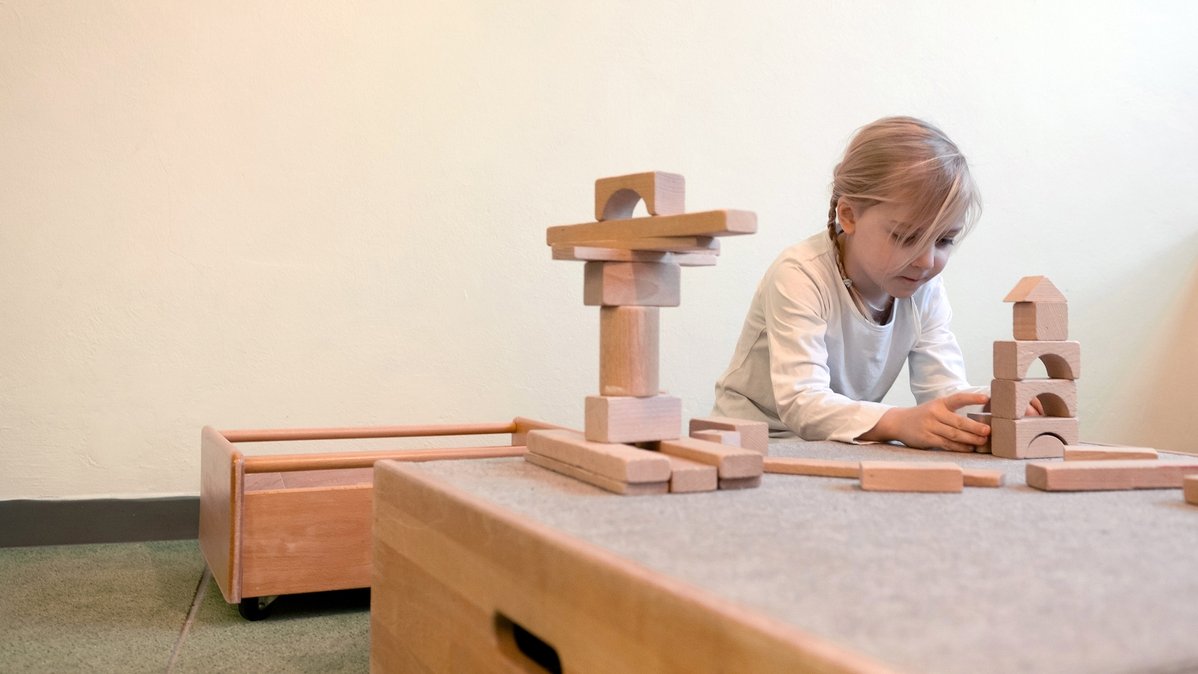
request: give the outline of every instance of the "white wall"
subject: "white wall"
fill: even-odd
[[[823,226],[831,167],[855,127],[886,114],[915,114],[942,125],[971,158],[986,199],[985,219],[946,271],[973,380],[988,383],[991,341],[1010,335],[1010,309],[999,300],[1023,274],[1048,274],[1071,299],[1072,335],[1083,342],[1082,427],[1086,439],[1195,450],[1190,421],[1198,388],[1192,348],[1198,328],[1198,136],[1198,59],[1192,35],[1198,13],[1189,2],[1115,3],[988,2],[590,2],[278,3],[36,2],[0,3],[0,498],[197,493],[199,429],[502,420],[519,414],[581,425],[582,399],[597,386],[597,311],[581,306],[581,264],[552,261],[542,239],[546,226],[589,220],[594,178],[656,168],[686,175],[690,209],[745,208],[759,214],[759,234],[727,241],[718,267],[685,270],[682,307],[663,311],[663,380],[690,415],[706,413],[758,276],[779,249]]]

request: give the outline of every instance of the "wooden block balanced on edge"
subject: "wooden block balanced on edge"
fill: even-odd
[[[599,357],[600,395],[644,397],[659,395],[659,334],[660,328],[659,309],[655,307],[600,307],[600,352]]]

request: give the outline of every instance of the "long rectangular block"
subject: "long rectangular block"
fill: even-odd
[[[627,443],[677,439],[680,435],[682,412],[681,400],[675,397],[662,395],[642,398],[635,397],[591,396],[586,398],[585,413],[585,435],[587,440],[605,443]]]
[[[538,454],[572,465],[613,480],[635,483],[650,482],[668,482],[670,475],[670,464],[664,457],[626,445],[588,441],[579,432],[568,430],[538,430],[529,432],[527,439],[528,452]]]
[[[1063,455],[1065,446],[1079,443],[1079,419],[1071,417],[1047,417],[1036,416],[1019,419],[991,418],[990,450],[994,456],[1011,459],[1061,458]]]
[[[851,478],[856,479],[860,477],[860,461],[783,457],[765,457],[764,462],[764,472],[771,473],[826,477]]]
[[[869,491],[928,492],[941,493],[962,492],[964,485],[964,478],[962,469],[958,464],[946,462],[910,462],[864,461],[860,465],[861,477],[861,489]]]
[[[692,438],[682,438],[653,443],[653,447],[662,453],[676,456],[717,467],[719,479],[749,478],[762,475],[764,469],[763,456],[758,452],[741,448],[730,447],[716,443]]]
[[[1060,341],[1068,339],[1068,304],[1064,302],[1016,302],[1013,306],[1013,335],[1016,340],[1031,340]]]
[[[1153,448],[1089,445],[1067,445],[1064,449],[1064,457],[1065,461],[1100,460],[1155,459],[1159,458],[1158,452]]]
[[[667,493],[670,489],[670,482],[626,482],[614,479],[592,472],[580,467],[539,454],[529,451],[524,455],[527,462],[603,489],[615,493],[626,495],[650,495]]]
[[[686,493],[712,491],[716,490],[718,486],[718,469],[714,466],[708,465],[671,455],[665,455],[671,466],[671,475],[669,483],[669,492],[674,493]]]
[[[1058,379],[1040,379],[1018,380],[994,379],[991,385],[991,413],[994,418],[1017,419],[1023,418],[1032,398],[1039,398],[1047,416],[1056,417],[1077,417],[1077,386],[1075,381]]]
[[[999,379],[1021,380],[1026,378],[1030,365],[1038,359],[1043,361],[1048,378],[1075,380],[1080,378],[1081,353],[1079,341],[1042,341],[998,340],[993,344],[993,360],[994,378]]]
[[[635,246],[631,248],[610,248],[565,244],[552,246],[552,260],[631,262],[650,262],[676,264],[682,267],[709,266],[716,265],[718,258],[718,245],[715,251],[708,250],[701,252],[674,252],[640,249]],[[714,239],[710,239],[713,244],[719,243]]]
[[[753,212],[732,210],[717,210],[673,215],[665,215],[547,227],[546,242],[550,245],[602,241],[612,241],[658,237],[702,237],[753,234],[756,230],[756,216]]]
[[[679,306],[681,281],[680,268],[677,264],[654,262],[587,262],[584,266],[584,306],[637,306],[670,307]]]
[[[964,485],[968,487],[990,487],[994,488],[1002,486],[1005,480],[1004,473],[998,470],[972,469],[967,469],[963,468]]]
[[[691,435],[700,430],[718,430],[735,431],[740,433],[740,446],[746,449],[751,449],[759,452],[764,455],[768,454],[769,428],[767,422],[746,420],[727,417],[704,417],[690,419],[688,430]]]
[[[1047,491],[1080,491],[1150,489],[1157,488],[1183,488],[1183,478],[1188,475],[1198,475],[1198,458],[1177,461],[1143,460],[1040,462],[1028,463],[1026,470],[1027,485]]]
[[[659,392],[659,309],[655,307],[616,307],[606,306],[600,308],[600,352],[599,357],[600,395],[644,397],[656,396]]]

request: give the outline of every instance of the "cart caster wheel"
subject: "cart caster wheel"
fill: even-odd
[[[238,609],[239,613],[244,619],[252,621],[262,620],[270,615],[270,606],[277,597],[263,597],[243,598],[238,605]]]

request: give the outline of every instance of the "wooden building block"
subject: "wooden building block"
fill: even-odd
[[[704,464],[716,466],[721,479],[747,478],[759,476],[763,473],[763,455],[753,450],[730,447],[711,442],[690,438],[681,438],[674,440],[665,440],[650,444],[649,447],[662,453],[677,456]]]
[[[656,396],[659,392],[659,309],[655,307],[600,307],[599,393],[604,396],[624,396],[643,397]]]
[[[653,482],[668,482],[670,474],[670,464],[664,457],[626,445],[589,441],[576,431],[564,430],[537,430],[527,434],[528,452],[537,454],[584,469],[589,472],[617,481],[634,483]]]
[[[964,485],[968,487],[1001,487],[1004,483],[1005,478],[1003,472],[998,470],[970,469],[963,469],[963,473]]]
[[[1198,475],[1187,475],[1183,480],[1184,497],[1186,502],[1194,505],[1198,505]]]
[[[731,490],[756,488],[760,486],[762,478],[759,474],[758,476],[742,478],[721,478],[718,482],[718,490]]]
[[[528,452],[525,456],[526,461],[535,465],[612,492],[624,495],[650,495],[667,493],[670,489],[670,482],[649,482],[631,483],[611,478],[592,472],[580,467],[538,453]]]
[[[546,240],[549,245],[572,243],[584,243],[624,241],[657,237],[708,237],[753,234],[756,230],[756,216],[753,212],[732,210],[718,210],[672,215],[666,215],[569,225],[552,226],[547,229]]]
[[[690,432],[690,437],[711,442],[737,447],[741,447],[741,434],[737,431],[709,429]]]
[[[681,422],[681,399],[662,395],[642,398],[636,397],[590,396],[586,398],[585,416],[586,420],[585,436],[588,441],[607,443],[626,443],[676,439],[680,436]]]
[[[641,249],[608,248],[563,244],[552,246],[552,259],[557,260],[580,261],[645,262],[676,264],[682,267],[714,266],[718,259],[718,240],[711,239],[712,243],[717,245],[715,251],[707,250],[700,252],[676,252]]]
[[[638,202],[644,201],[647,212],[653,215],[674,215],[685,213],[685,179],[682,175],[658,171],[603,178],[595,180],[595,216],[598,221],[630,218]]]
[[[1055,379],[1077,380],[1080,376],[1080,343],[1076,341],[1034,341],[1000,340],[994,342],[993,355],[994,378],[1006,380],[1021,380],[1026,378],[1031,363],[1038,359],[1043,361],[1048,378]]]
[[[1039,275],[1023,277],[1004,299],[1005,302],[1065,303],[1067,299],[1046,276]]]
[[[783,457],[765,457],[764,462],[764,472],[770,473],[825,477],[850,478],[856,479],[860,477],[860,461]]]
[[[1077,417],[1077,387],[1075,381],[1059,379],[1041,379],[1019,380],[995,379],[991,385],[991,397],[990,410],[993,418],[1018,419],[1023,418],[1031,400],[1038,397],[1042,405],[1046,417]]]
[[[769,428],[767,422],[746,420],[727,417],[707,417],[703,418],[692,418],[689,423],[689,431],[691,435],[700,430],[721,430],[736,431],[740,433],[740,446],[744,448],[758,451],[763,455],[768,455]]]
[[[991,449],[993,456],[1011,459],[1061,458],[1063,455],[1065,445],[1078,444],[1079,430],[1078,419],[1069,417],[1026,417],[1018,420],[998,418],[992,418]]]
[[[991,426],[992,415],[989,413],[968,413],[967,417],[975,421]],[[991,446],[992,436],[987,436],[986,441],[981,445],[976,447],[975,450],[977,453],[992,454]]]
[[[720,252],[719,240],[710,236],[672,236],[638,237],[627,236],[619,239],[605,239],[583,240],[561,245],[571,245],[615,250],[624,249],[632,252],[669,253],[677,255],[707,255],[718,256]]]
[[[665,455],[671,466],[671,475],[669,483],[669,491],[673,493],[684,493],[714,491],[718,486],[718,469],[714,466],[708,465],[671,455]]]
[[[1013,309],[1013,335],[1016,340],[1030,340],[1059,341],[1068,339],[1068,304],[1062,303],[1015,302]]]
[[[1174,461],[1142,460],[1045,462],[1028,463],[1026,470],[1027,484],[1035,488],[1048,491],[1124,490],[1162,488],[1183,488],[1183,477],[1190,475],[1198,475],[1198,458]]]
[[[584,266],[584,306],[632,306],[673,307],[680,305],[680,291],[681,283],[680,268],[677,264],[645,262],[587,262]]]
[[[861,489],[869,491],[930,492],[962,492],[964,485],[963,470],[958,464],[946,462],[915,462],[861,461]]]
[[[1150,448],[1095,445],[1067,445],[1064,449],[1064,457],[1065,461],[1098,460],[1156,459],[1160,456],[1155,449]]]

